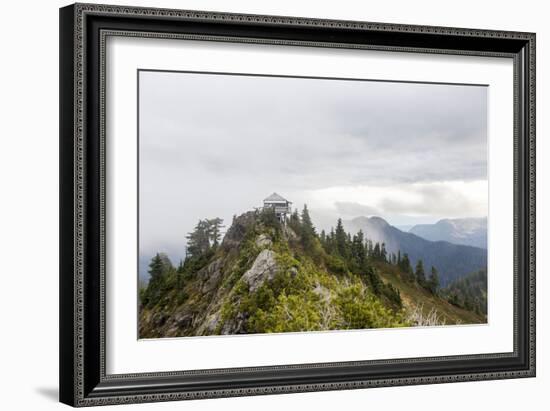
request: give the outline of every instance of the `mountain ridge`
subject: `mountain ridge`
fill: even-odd
[[[412,233],[430,241],[447,241],[454,244],[468,245],[477,247],[487,249],[487,217],[480,218],[443,219],[442,219],[433,224],[419,224],[412,227],[408,232]]]

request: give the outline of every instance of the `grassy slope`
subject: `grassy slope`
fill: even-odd
[[[381,263],[376,263],[378,272],[384,281],[390,283],[400,291],[401,296],[404,306],[408,309],[412,309],[416,306],[420,306],[424,314],[428,315],[432,309],[435,309],[443,321],[447,324],[467,324],[486,323],[486,319],[470,311],[465,310],[455,306],[442,299],[435,296],[428,291],[403,279],[397,267]]]

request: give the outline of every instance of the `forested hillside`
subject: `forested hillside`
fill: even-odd
[[[457,280],[441,290],[441,295],[454,305],[483,315],[487,315],[487,294],[488,288],[487,274],[486,270],[480,270]]]
[[[162,254],[154,255],[149,266],[150,282],[140,290],[139,337],[145,338],[229,334],[358,329],[485,322],[485,316],[464,306],[449,303],[441,293],[437,267],[425,267],[421,259],[413,267],[407,253],[388,253],[384,244],[372,242],[360,231],[353,235],[346,231],[340,219],[331,233],[317,232],[311,221],[308,210],[305,206],[301,213],[294,212],[286,224],[281,224],[270,209],[251,211],[234,218],[222,241],[220,229],[223,222],[219,219],[201,220],[188,236],[188,257],[176,267]]]
[[[373,242],[384,243],[388,253],[407,253],[412,264],[415,265],[421,259],[426,266],[435,266],[439,271],[441,285],[446,286],[457,279],[478,270],[487,268],[487,250],[481,248],[458,244],[453,244],[447,241],[429,241],[409,232],[404,232],[391,225],[380,217],[357,217],[352,220],[344,222],[344,226],[352,233],[356,233],[360,230]]]

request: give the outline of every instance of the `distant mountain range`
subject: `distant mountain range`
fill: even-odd
[[[409,230],[415,226],[414,224],[412,225],[395,225],[395,227],[404,232],[409,232]]]
[[[447,241],[430,241],[410,232],[404,232],[389,224],[383,219],[379,217],[358,217],[348,221],[344,221],[345,228],[354,234],[361,229],[367,238],[375,242],[384,242],[389,253],[407,253],[413,266],[421,259],[427,272],[433,264],[439,271],[441,286],[444,287],[455,280],[475,271],[487,268],[487,251],[481,248],[451,243]]]
[[[462,219],[443,219],[434,224],[422,224],[413,226],[408,232],[409,232],[430,241],[447,241],[454,244],[460,244],[483,248],[487,249],[487,218],[466,218]]]

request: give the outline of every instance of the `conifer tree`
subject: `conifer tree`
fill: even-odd
[[[435,294],[437,293],[440,283],[437,269],[433,266],[431,268],[431,272],[430,277],[428,281],[429,288],[432,293]]]
[[[335,232],[335,244],[337,253],[342,257],[345,258],[348,256],[348,238],[346,233],[343,227],[343,224],[341,218],[339,218],[337,224]]]
[[[381,244],[380,257],[381,261],[386,262],[387,262],[387,252],[385,247],[385,243],[384,242]]]
[[[353,236],[352,245],[352,257],[359,270],[364,270],[366,263],[366,256],[364,244],[364,236],[362,230],[359,230],[357,234]]]
[[[178,273],[182,273],[184,270],[184,260],[182,259],[180,259],[180,261],[176,270]]]
[[[368,280],[372,287],[374,294],[379,295],[380,295],[382,288],[383,283],[379,276],[375,271],[373,267],[367,267],[366,271],[366,275]]]
[[[181,258],[180,261],[176,270],[176,277],[177,287],[178,289],[181,288],[182,282],[182,277],[185,269],[184,262]]]
[[[409,258],[407,253],[404,253],[402,257],[400,262],[399,267],[407,276],[407,278],[414,281],[414,275],[410,262]]]
[[[301,214],[301,233],[300,231],[302,243],[305,251],[310,253],[313,251],[314,241],[316,236],[316,232],[310,217],[307,206],[304,203],[304,207]]]
[[[422,260],[420,258],[417,262],[415,270],[415,278],[419,285],[423,286],[426,284],[426,280],[425,273]]]
[[[158,252],[151,260],[148,271],[151,277],[151,280],[155,280],[161,277],[164,272],[164,266],[163,261],[161,256]]]
[[[186,236],[187,240],[187,254],[190,256],[199,256],[207,252],[210,247],[208,227],[208,223],[207,220],[199,220],[193,231]]]
[[[158,302],[162,294],[165,287],[166,281],[165,275],[172,267],[171,263],[166,254],[161,253],[157,253],[151,260],[148,271],[150,275],[150,279],[146,289],[141,296],[141,302],[144,306],[147,305],[152,306]]]
[[[223,220],[217,217],[212,219],[207,220],[207,224],[208,230],[209,241],[213,247],[217,247],[219,245],[221,237],[221,230],[224,226],[223,225]]]
[[[326,243],[327,237],[324,229],[323,229],[320,234],[320,241],[322,246],[326,249]]]
[[[336,250],[335,243],[335,233],[334,228],[331,228],[331,229],[330,233],[326,236],[325,243],[324,247],[327,254],[333,254],[337,252]]]
[[[381,259],[381,253],[380,244],[377,242],[374,247],[373,252],[373,259],[377,261]]]
[[[373,257],[373,244],[372,240],[368,239],[366,242],[366,253],[368,258],[372,259]]]

